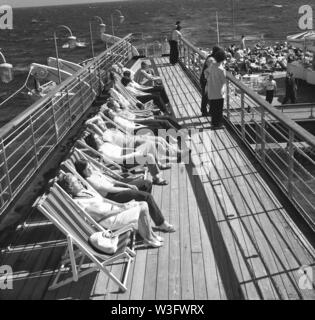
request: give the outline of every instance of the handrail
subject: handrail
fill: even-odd
[[[57,86],[54,90],[28,108],[25,112],[0,129],[0,215],[5,211],[38,170],[42,167],[55,148],[63,139],[69,131],[88,110],[97,96],[103,90],[106,77],[112,64],[120,62],[124,64],[132,58],[132,47],[129,41],[132,35],[128,35],[103,52],[86,65]]]
[[[16,124],[20,123],[42,105],[52,99],[55,95],[72,82],[74,78],[76,78],[82,74],[83,74],[92,67],[94,63],[102,58],[119,46],[124,42],[131,38],[132,34],[129,34],[117,42],[112,46],[106,50],[101,53],[81,69],[74,74],[70,77],[66,79],[60,84],[55,87],[51,92],[44,97],[41,98],[20,114],[4,126],[0,128],[0,139],[10,131]]]
[[[227,78],[224,114],[226,121],[243,142],[244,144],[300,213],[315,232],[315,192],[314,188],[315,180],[315,137],[283,113],[268,103],[254,91],[238,80],[227,71]],[[190,43],[187,39],[181,38],[179,44],[180,63],[195,84],[200,89],[199,79],[206,55]]]

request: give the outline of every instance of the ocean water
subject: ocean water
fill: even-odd
[[[237,42],[241,34],[248,36],[259,37],[263,34],[265,38],[284,40],[287,34],[298,32],[298,8],[305,3],[305,0],[209,0],[131,0],[117,2],[67,6],[28,8],[14,9],[14,30],[0,30],[0,46],[8,61],[14,65],[15,73],[15,80],[9,84],[0,83],[0,99],[3,100],[23,85],[29,69],[29,65],[33,62],[45,64],[48,56],[55,56],[53,33],[57,25],[62,24],[68,25],[78,39],[89,43],[89,20],[96,15],[101,16],[108,27],[107,31],[111,34],[110,21],[110,14],[116,9],[120,9],[125,17],[125,22],[114,29],[117,36],[123,36],[131,32],[142,32],[149,41],[161,40],[164,35],[168,35],[176,20],[182,21],[183,31],[184,36],[199,47],[212,47],[216,41],[216,25],[215,16],[218,12],[221,41],[232,42]],[[0,108],[0,126],[5,124],[28,107],[31,103],[24,89],[18,96]],[[67,35],[62,31],[58,31],[59,54],[61,58],[79,62],[91,57],[90,44],[87,48],[68,50],[60,49]],[[97,54],[105,48],[103,44],[97,41],[95,45]],[[232,3],[234,3],[234,29],[232,15],[233,17]],[[38,23],[32,23],[33,19],[37,19]],[[98,23],[93,23],[95,31]]]

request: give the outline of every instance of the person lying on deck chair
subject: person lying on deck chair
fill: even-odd
[[[133,224],[136,229],[144,240],[145,245],[155,247],[161,247],[163,239],[153,232],[151,227],[148,206],[146,202],[138,202],[134,201],[123,204],[112,204],[91,188],[84,186],[80,180],[71,173],[59,175],[59,185],[73,198],[74,202],[78,204],[82,210],[86,211],[95,221],[105,228],[115,230],[128,225]]]
[[[153,184],[160,185],[166,185],[169,183],[160,177],[160,171],[159,166],[156,161],[155,156],[147,150],[138,148],[136,152],[134,149],[122,148],[109,142],[104,142],[98,135],[94,134],[89,134],[85,139],[85,141],[89,146],[103,155],[108,158],[117,163],[122,164],[127,167],[133,166],[138,163],[139,164],[147,165],[149,171],[151,175],[153,180]],[[161,169],[167,169],[171,167],[168,165],[164,165]]]
[[[162,115],[155,115],[143,116],[128,110],[123,109],[118,101],[112,98],[109,98],[106,104],[102,105],[100,110],[103,111],[109,108],[115,112],[119,116],[125,119],[144,125],[159,125],[164,127],[168,129],[173,128],[177,130],[182,128],[177,121],[170,116]]]
[[[159,135],[159,129],[163,129],[167,130],[172,131],[173,135],[180,135],[180,136],[184,135],[184,130],[179,130],[183,128],[179,125],[175,127],[167,120],[150,119],[134,121],[135,120],[129,120],[122,117],[114,111],[104,106],[103,105],[101,110],[105,116],[113,121],[122,128],[127,131],[132,131],[134,132],[145,127],[144,126],[151,130],[155,135]]]
[[[163,112],[169,114],[170,114],[170,112],[167,103],[169,102],[165,102],[159,92],[149,92],[147,88],[146,91],[144,88],[140,89],[141,86],[135,82],[133,82],[128,76],[124,76],[120,79],[122,84],[128,91],[128,92],[138,100],[143,103],[145,103],[151,100],[153,100],[154,104]],[[153,86],[149,88],[152,90]]]
[[[173,144],[168,143],[163,137],[156,136],[148,134],[144,135],[136,134],[138,135],[132,135],[128,133],[124,133],[116,128],[108,128],[106,122],[102,119],[102,115],[100,114],[86,121],[86,125],[89,130],[97,134],[102,138],[104,142],[107,141],[123,148],[125,147],[130,148],[136,148],[142,146],[150,150],[154,150],[154,154],[158,155],[157,158],[160,159],[164,157],[168,154],[168,159],[182,156],[186,154],[186,152],[181,150],[177,145],[177,141],[173,137],[169,137]]]
[[[92,167],[87,160],[82,159],[75,162],[75,167],[78,173],[89,182],[92,187],[99,193],[104,197],[116,202],[122,203],[128,202],[132,200],[139,201],[145,201],[148,205],[149,209],[149,213],[153,221],[158,228],[166,232],[174,232],[175,230],[174,226],[173,226],[166,221],[162,213],[156,203],[153,197],[150,193],[141,191],[131,188],[124,186],[120,183],[114,181],[101,172],[102,171]]]

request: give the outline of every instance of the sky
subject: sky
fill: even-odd
[[[117,0],[0,0],[0,5],[5,4],[11,5],[13,7],[24,7],[35,6],[54,5],[63,5],[70,4],[87,3],[106,2],[119,1]]]

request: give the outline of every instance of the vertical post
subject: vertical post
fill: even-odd
[[[10,199],[12,198],[12,190],[8,167],[6,154],[4,145],[3,140],[2,138],[1,141],[1,146],[3,154],[3,157],[5,172],[7,180],[8,187]]]
[[[111,21],[112,33],[113,37],[114,35],[114,27],[113,18],[113,14],[111,14]]]
[[[260,142],[261,146],[261,154],[262,164],[265,165],[265,161],[266,155],[265,157],[266,147],[266,142],[265,125],[265,110],[262,106],[261,111],[261,128],[260,133],[261,137]]]
[[[216,21],[217,35],[217,44],[220,45],[220,40],[219,27],[218,14],[216,11]]]
[[[288,194],[291,199],[293,196],[293,179],[294,161],[294,143],[293,145],[294,139],[294,132],[291,130],[289,130],[289,134],[288,149],[289,154],[288,173]]]
[[[91,43],[92,57],[94,60],[95,56],[94,47],[93,40],[92,25],[92,24],[93,23],[89,22],[90,38]]]
[[[79,88],[80,96],[81,104],[82,114],[84,111],[84,102],[82,92],[82,86],[81,77],[80,75],[78,76]]]
[[[56,145],[58,142],[58,131],[56,119],[54,107],[53,101],[51,99],[50,103],[51,101],[51,106],[53,118],[54,124],[55,133],[56,141]]]
[[[230,120],[230,83],[229,79],[227,79],[226,84],[226,98],[227,114],[227,119]]]
[[[72,125],[72,114],[70,100],[69,91],[67,87],[66,89],[67,101],[68,109],[69,113],[70,125]]]
[[[29,119],[32,135],[32,140],[34,149],[35,159],[36,168],[38,168],[38,163],[37,150],[35,137],[34,132],[33,122],[32,119],[32,115],[30,115]]]
[[[58,75],[59,85],[61,82],[61,77],[59,63],[59,56],[58,52],[57,41],[56,32],[54,32],[54,37],[55,49],[56,55],[57,67]]]
[[[244,92],[242,89],[241,96],[241,128],[242,138],[245,139],[245,117],[244,100]]]

